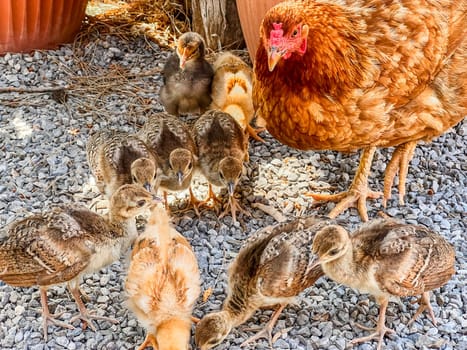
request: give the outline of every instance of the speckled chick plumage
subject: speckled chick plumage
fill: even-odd
[[[358,342],[375,338],[379,338],[378,349],[381,348],[382,338],[390,330],[385,327],[385,312],[388,301],[391,296],[401,297],[422,295],[420,308],[412,320],[424,309],[429,309],[433,322],[436,323],[429,301],[429,291],[438,288],[447,283],[454,273],[455,253],[453,246],[439,234],[421,225],[411,225],[390,219],[381,219],[366,224],[350,235],[343,227],[334,225],[326,227],[317,233],[313,245],[313,252],[318,254],[320,263],[326,275],[338,282],[374,296],[381,306],[377,332],[370,336],[353,341]]]
[[[13,286],[26,287],[39,285],[43,290],[44,326],[44,334],[47,338],[47,320],[56,323],[48,312],[46,296],[45,292],[48,286],[67,282],[71,292],[80,308],[80,318],[87,321],[92,318],[98,318],[88,314],[80,298],[78,286],[82,274],[95,272],[119,259],[128,248],[137,236],[135,217],[145,212],[154,200],[152,194],[137,185],[124,185],[114,193],[110,200],[110,210],[106,217],[101,216],[79,204],[69,204],[53,208],[41,214],[37,214],[15,222],[9,228],[6,236],[0,240],[0,280]]]
[[[181,191],[189,188],[192,178],[197,156],[197,148],[192,136],[190,129],[184,122],[173,116],[162,112],[149,116],[146,122],[138,134],[141,139],[144,140],[155,156],[159,167],[157,177],[158,188],[168,191]]]
[[[193,307],[200,294],[200,276],[196,257],[188,241],[170,224],[167,211],[154,207],[144,232],[138,238],[134,245],[125,288],[128,297],[127,304],[148,332],[145,340],[139,349],[144,349],[149,343],[157,350],[187,350],[191,333],[192,315]]]
[[[235,208],[239,206],[235,201],[234,192],[243,170],[243,161],[247,160],[248,152],[248,140],[244,132],[238,123],[230,114],[216,110],[210,110],[205,113],[197,120],[193,126],[193,136],[198,149],[198,168],[208,181],[210,185],[227,188],[229,193],[229,205],[231,206],[233,219],[235,219]]]
[[[168,59],[162,72],[164,84],[160,93],[160,99],[167,112],[173,115],[177,116],[181,114],[196,113],[202,113],[207,110],[211,102],[211,85],[214,72],[210,63],[205,60],[205,44],[204,40],[198,33],[192,32],[187,32],[179,37],[175,51]]]
[[[247,239],[229,268],[228,294],[220,312],[215,312],[204,316],[198,324],[195,333],[195,340],[198,347],[202,350],[207,350],[220,343],[230,333],[231,329],[247,321],[258,308],[269,307],[279,304],[283,306],[278,311],[277,318],[285,305],[294,301],[296,296],[305,289],[314,284],[317,279],[323,275],[322,269],[319,265],[312,268],[316,259],[311,250],[312,242],[316,232],[333,221],[318,217],[305,217],[260,230]],[[271,331],[275,321],[274,319],[270,326]]]
[[[148,190],[152,192],[155,182],[157,164],[156,160],[145,143],[135,135],[127,133],[123,131],[112,131],[102,130],[91,135],[87,143],[86,148],[88,164],[95,178],[98,189],[102,193],[108,198],[122,185],[132,183],[139,184]]]

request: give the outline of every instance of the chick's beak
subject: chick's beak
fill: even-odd
[[[233,196],[235,189],[235,183],[233,181],[229,181],[227,185],[227,189],[228,189],[229,196]]]
[[[152,186],[149,182],[145,182],[143,186],[148,192],[152,192]]]
[[[158,196],[153,194],[152,197],[153,203],[162,203],[163,201],[163,199],[162,198]]]
[[[321,260],[316,256],[314,259],[314,261],[310,267],[309,270],[311,270],[320,265],[321,265]]]
[[[280,60],[282,57],[282,55],[279,50],[276,46],[271,46],[268,53],[268,67],[270,72],[272,72],[277,64]]]
[[[187,59],[187,54],[186,49],[183,49],[182,53],[179,55],[180,61],[180,68],[183,69],[184,69]]]
[[[179,185],[182,185],[183,181],[184,175],[182,171],[178,171],[177,174],[178,181]]]

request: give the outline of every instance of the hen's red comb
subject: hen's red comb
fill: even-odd
[[[282,23],[273,23],[274,30],[273,28],[270,33],[270,37],[271,45],[279,45],[281,42],[283,38],[283,33],[284,33],[282,29]]]

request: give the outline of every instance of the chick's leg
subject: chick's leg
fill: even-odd
[[[79,314],[71,318],[70,323],[72,323],[78,319],[80,319],[86,323],[94,332],[96,329],[92,322],[92,319],[98,320],[102,320],[107,321],[113,323],[118,323],[117,319],[102,316],[94,315],[92,312],[88,311],[81,298],[81,295],[77,281],[72,281],[68,283],[68,288],[74,299],[77,305],[79,310]]]
[[[352,340],[350,344],[354,344],[364,342],[375,339],[378,339],[378,344],[376,349],[381,350],[382,346],[382,342],[384,337],[386,333],[395,333],[395,331],[385,326],[385,317],[388,304],[389,300],[388,298],[379,298],[378,302],[380,306],[379,316],[376,329],[369,328],[358,324],[355,324],[360,328],[366,330],[376,330],[368,336],[363,337]]]
[[[152,334],[147,333],[145,340],[143,342],[137,349],[138,350],[142,350],[146,348],[148,346],[152,346],[154,350],[157,350],[158,348],[157,342],[155,336]]]
[[[265,143],[265,140],[258,135],[261,132],[265,130],[265,128],[263,127],[254,128],[249,124],[247,124],[247,129],[249,136],[260,142]]]
[[[236,222],[236,212],[238,211],[247,216],[252,216],[249,212],[242,208],[238,201],[234,196],[233,194],[229,196],[228,202],[224,210],[219,216],[219,218],[221,218],[225,216],[228,212],[230,210],[232,217],[233,221]]]
[[[311,193],[307,195],[318,201],[329,201],[338,202],[328,215],[329,217],[334,218],[336,217],[348,208],[356,206],[363,221],[368,221],[368,217],[366,205],[366,200],[379,198],[383,193],[373,191],[368,188],[368,178],[376,147],[370,147],[363,150],[358,169],[351,186],[348,191],[332,195]]]
[[[283,310],[287,305],[288,304],[281,304],[274,312],[270,320],[267,324],[263,329],[253,336],[244,341],[239,347],[243,347],[252,342],[257,340],[261,338],[265,338],[268,339],[271,349],[273,344],[273,340],[272,331],[280,315]]]
[[[437,324],[432,307],[430,301],[430,296],[429,292],[424,292],[418,301],[419,305],[419,307],[414,315],[409,321],[406,325],[409,325],[415,321],[420,314],[426,310],[428,310],[431,319],[434,325],[437,326]]]
[[[405,188],[406,179],[408,171],[408,166],[410,161],[413,157],[414,153],[417,143],[417,141],[412,141],[401,145],[397,147],[393,153],[392,157],[386,168],[384,182],[384,187],[383,206],[386,207],[387,200],[391,197],[391,188],[393,184],[395,176],[399,171],[399,183],[398,187],[399,193],[399,202],[402,206],[404,204]]]
[[[42,309],[43,325],[44,338],[47,342],[48,334],[48,324],[50,323],[62,327],[69,329],[74,329],[74,327],[67,323],[57,320],[56,317],[59,317],[62,313],[55,314],[51,314],[48,307],[47,288],[43,287],[40,287],[40,293]]]

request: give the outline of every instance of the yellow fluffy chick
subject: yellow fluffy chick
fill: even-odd
[[[252,98],[252,79],[253,73],[251,67],[246,64],[241,58],[229,52],[226,52],[219,55],[213,64],[214,72],[214,77],[212,83],[212,91],[211,96],[212,98],[211,109],[217,109],[232,115],[245,131],[256,140],[263,142],[265,141],[256,134],[264,129],[255,130],[250,124],[252,122],[255,113]]]
[[[154,207],[144,233],[139,237],[134,246],[125,287],[128,297],[127,304],[147,331],[146,338],[138,350],[143,350],[148,344],[158,350],[184,350],[188,349],[191,330],[193,306],[200,293],[200,276],[196,258],[188,241],[170,225],[168,214],[163,208]]]

